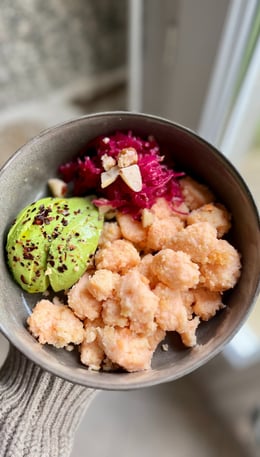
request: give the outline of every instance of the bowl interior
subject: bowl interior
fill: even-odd
[[[260,268],[259,262],[260,251],[259,221],[256,209],[248,188],[232,165],[210,145],[188,130],[171,122],[151,116],[139,114],[118,112],[116,113],[103,113],[84,117],[47,130],[24,146],[8,161],[1,171],[0,180],[1,208],[1,241],[0,316],[1,330],[14,345],[35,362],[44,368],[70,381],[101,389],[132,389],[151,385],[176,379],[197,368],[219,352],[237,331],[246,318],[258,291]],[[14,282],[6,266],[4,247],[7,230],[16,215],[23,207],[47,194],[47,179],[55,176],[58,165],[71,159],[92,139],[101,134],[108,134],[117,130],[132,131],[141,136],[154,135],[161,146],[168,162],[173,162],[181,169],[208,185],[232,214],[232,229],[229,235],[233,244],[241,253],[243,266],[240,280],[236,287],[225,296],[225,302],[228,306],[212,320],[199,326],[198,333],[198,346],[192,349],[185,349],[176,335],[172,333],[167,336],[169,351],[164,353],[159,347],[153,357],[152,370],[135,373],[99,373],[91,371],[80,365],[76,351],[69,352],[38,344],[26,329],[27,316],[39,297],[24,293]]]

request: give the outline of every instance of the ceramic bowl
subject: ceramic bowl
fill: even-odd
[[[124,112],[109,112],[85,116],[51,128],[36,137],[20,148],[2,168],[0,176],[1,212],[1,241],[0,320],[1,330],[8,340],[30,359],[43,368],[69,381],[98,389],[126,390],[148,386],[177,379],[200,367],[221,351],[239,329],[246,319],[258,292],[260,271],[260,248],[259,219],[255,205],[247,186],[239,174],[229,161],[211,145],[191,131],[170,121],[149,115]],[[38,297],[23,292],[13,279],[7,267],[4,249],[7,231],[16,214],[25,206],[47,194],[47,180],[55,175],[58,165],[73,158],[92,139],[102,134],[109,134],[117,130],[126,131],[131,130],[141,136],[153,135],[167,153],[166,159],[172,159],[185,171],[211,188],[218,198],[232,213],[232,229],[229,236],[233,244],[242,255],[242,273],[237,286],[225,295],[226,308],[211,320],[200,325],[197,332],[198,346],[191,349],[184,348],[175,333],[169,333],[166,340],[170,348],[166,353],[158,346],[152,361],[152,368],[146,371],[133,373],[117,372],[112,373],[91,371],[79,363],[77,351],[69,352],[49,346],[41,346],[31,335],[26,328],[26,320]]]

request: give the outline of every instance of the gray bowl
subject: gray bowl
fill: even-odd
[[[1,259],[0,300],[0,329],[10,342],[30,359],[43,368],[69,381],[98,389],[110,389],[123,390],[144,387],[177,379],[196,369],[220,352],[238,330],[248,315],[259,289],[260,264],[260,247],[259,220],[256,208],[247,186],[229,161],[211,145],[192,132],[167,120],[148,115],[123,112],[109,112],[82,117],[47,130],[19,149],[3,167],[0,174],[1,216],[1,236],[2,240]],[[135,373],[99,373],[88,370],[80,364],[76,351],[72,353],[47,346],[41,346],[26,329],[26,320],[38,297],[23,292],[14,282],[6,265],[4,247],[7,230],[19,210],[29,203],[47,194],[46,180],[53,176],[59,164],[71,159],[77,153],[92,139],[102,134],[108,134],[116,130],[131,130],[142,136],[153,135],[167,152],[167,158],[173,160],[185,171],[210,186],[220,200],[232,212],[233,224],[230,235],[232,242],[242,255],[243,268],[241,277],[236,287],[226,295],[225,301],[228,306],[213,319],[200,325],[197,333],[199,345],[192,349],[185,349],[175,334],[171,332],[167,337],[169,352],[163,352],[159,347],[153,357],[151,370]]]

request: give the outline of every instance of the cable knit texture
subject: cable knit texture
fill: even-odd
[[[75,432],[86,409],[95,395],[96,391],[63,380],[43,370],[30,361],[15,348],[11,347],[7,358],[0,372],[0,457],[69,457],[72,448]]]

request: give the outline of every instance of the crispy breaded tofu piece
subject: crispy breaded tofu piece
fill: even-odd
[[[91,321],[85,320],[84,325],[85,323],[84,338],[79,348],[80,352],[80,359],[82,363],[88,367],[93,370],[100,370],[105,354],[98,340],[97,335],[97,329],[101,322],[101,326],[104,326],[100,319],[96,319],[95,321]]]
[[[87,286],[88,290],[91,294],[96,300],[101,301],[105,300],[113,296],[113,292],[114,292],[119,282],[120,278],[118,274],[106,269],[101,269],[95,271],[94,275],[89,277],[88,285]]]
[[[181,229],[183,229],[184,225],[183,221],[179,217],[173,216],[169,216],[169,217],[161,219],[154,217],[153,223],[149,226],[148,231],[146,243],[146,248],[145,246],[146,251],[157,251],[170,247],[171,241]]]
[[[105,222],[100,236],[98,245],[99,247],[103,247],[108,243],[122,238],[122,234],[119,226],[117,222]]]
[[[98,329],[99,339],[101,345],[108,358],[113,362],[130,372],[145,370],[150,369],[153,350],[149,342],[148,338],[142,335],[138,335],[136,334],[128,328],[119,328],[110,326],[106,326],[103,328]]]
[[[217,311],[221,309],[225,308],[225,306],[222,302],[222,295],[218,292],[213,292],[208,290],[204,288],[198,288],[193,291],[194,301],[193,309],[194,313],[200,317],[203,321],[207,321],[216,315]]]
[[[158,305],[159,299],[151,290],[149,286],[149,281],[134,268],[121,278],[121,280],[118,291],[118,295],[120,299],[121,311],[122,316],[129,318],[130,322],[130,329],[138,333],[150,334],[155,331],[156,325],[154,320]]]
[[[161,197],[156,200],[156,201],[153,206],[152,205],[150,212],[151,210],[152,214],[159,219],[166,219],[169,217],[174,216],[179,218],[183,221],[185,221],[187,216],[189,213],[189,209],[185,202],[179,202],[175,204],[171,205],[165,198]]]
[[[95,256],[96,269],[107,269],[112,271],[112,272],[124,274],[131,268],[135,267],[140,261],[140,256],[138,252],[132,243],[127,240],[115,240],[113,242],[98,250]]]
[[[30,332],[38,339],[41,344],[50,344],[58,348],[66,347],[67,345],[72,344],[78,345],[83,341],[84,335],[83,324],[73,313],[68,307],[67,305],[55,305],[50,300],[42,299],[37,303],[27,321]]]
[[[190,290],[181,291],[181,295],[182,297],[183,303],[187,311],[188,320],[189,319],[191,319],[193,315],[193,311],[194,297],[193,289],[188,289]]]
[[[135,267],[140,273],[141,274],[146,277],[149,281],[150,288],[153,289],[158,281],[157,277],[153,274],[152,269],[153,255],[150,253],[145,255],[141,258],[141,262]]]
[[[182,202],[175,205],[173,211],[174,211],[174,215],[177,216],[185,223],[188,216],[190,212],[190,210],[185,202],[185,201]]]
[[[187,325],[188,315],[187,310],[184,304],[183,298],[181,292],[178,290],[174,290],[166,286],[165,284],[160,283],[154,288],[154,293],[158,296],[159,300],[159,305],[155,317],[156,321],[160,328],[166,331],[172,331],[183,332]]]
[[[153,351],[155,351],[160,342],[161,342],[165,339],[166,333],[161,327],[157,326],[156,330],[151,335],[147,336],[150,348]]]
[[[200,321],[199,317],[192,318],[189,307],[192,300],[192,294],[185,294],[177,290],[173,290],[161,283],[159,283],[154,290],[160,299],[158,311],[156,315],[156,321],[160,327],[167,331],[175,331],[180,334],[183,344],[188,347],[196,346],[196,330]]]
[[[219,204],[209,203],[199,208],[194,210],[188,215],[187,220],[187,224],[189,225],[193,224],[197,222],[207,222],[213,226],[217,230],[217,234],[218,238],[222,238],[229,230],[231,227],[231,216],[227,210],[224,206]]]
[[[201,273],[201,285],[207,288],[211,291],[220,292],[233,288],[237,282],[240,275],[241,266],[240,255],[233,246],[224,240],[217,240],[214,247],[208,257],[208,262],[201,265],[200,269]]]
[[[81,319],[87,318],[93,320],[99,317],[102,309],[102,305],[89,291],[89,274],[85,273],[73,287],[69,290],[68,295],[68,303],[69,307],[73,310],[74,314]]]
[[[153,214],[159,219],[165,219],[174,215],[173,212],[173,211],[169,203],[165,198],[161,197],[156,200],[156,202],[152,205],[151,210],[152,214]]]
[[[129,321],[127,317],[121,315],[121,308],[120,301],[116,298],[109,298],[103,302],[102,305],[102,318],[105,325],[123,327],[125,327],[129,325]]]
[[[171,249],[163,249],[158,253],[154,256],[152,264],[152,271],[155,276],[157,276],[158,280],[172,289],[176,289],[180,291],[195,287],[199,283],[200,274],[198,265],[192,261],[189,255],[184,252],[180,251],[175,251]]]
[[[193,210],[198,208],[205,204],[213,202],[215,199],[214,195],[210,189],[205,185],[199,183],[189,176],[185,176],[185,177],[180,179],[179,181],[184,199],[185,202],[190,210]]]
[[[145,246],[147,234],[147,229],[145,229],[140,221],[136,220],[134,220],[132,216],[128,214],[117,213],[117,220],[121,230],[122,234],[125,239],[130,241],[134,244],[141,247]]]
[[[172,240],[170,244],[171,249],[178,251],[182,251],[189,255],[193,262],[199,263],[203,263],[207,262],[209,254],[215,246],[217,239],[217,231],[212,225],[207,222],[197,222],[179,231],[176,235]]]

